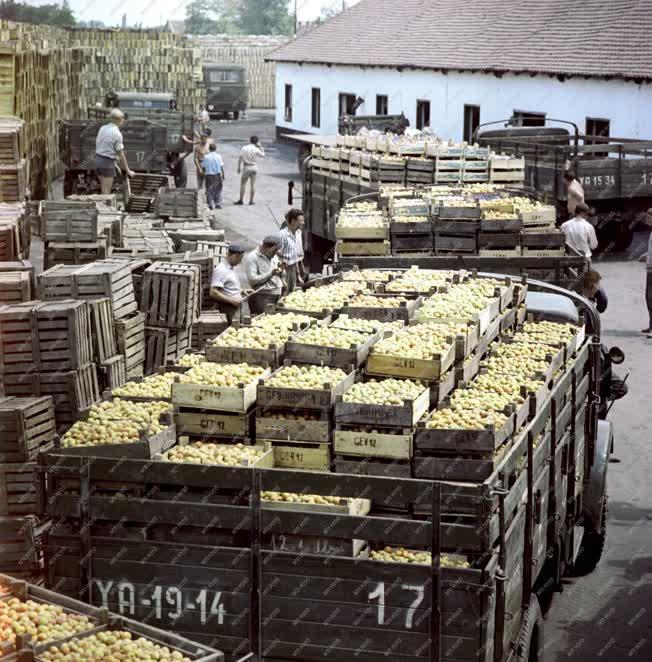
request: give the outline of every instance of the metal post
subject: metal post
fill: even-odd
[[[250,498],[251,536],[251,554],[250,575],[251,579],[250,598],[250,649],[255,652],[257,660],[262,660],[262,644],[263,638],[262,633],[263,625],[262,602],[262,581],[261,540],[261,519],[262,515],[261,502],[261,487],[262,477],[260,469],[253,469],[252,474]]]
[[[437,482],[432,482],[431,523],[431,629],[430,662],[440,662],[441,658],[441,558],[441,484]]]

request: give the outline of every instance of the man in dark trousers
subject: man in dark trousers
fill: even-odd
[[[242,303],[242,289],[235,267],[241,263],[245,252],[243,247],[236,243],[231,243],[228,248],[227,257],[215,269],[212,276],[209,293],[210,297],[217,302],[218,308],[227,318],[230,324]]]

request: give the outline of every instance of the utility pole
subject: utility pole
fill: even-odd
[[[294,0],[294,33],[296,37],[298,30],[298,25],[297,4],[298,4],[297,0]]]

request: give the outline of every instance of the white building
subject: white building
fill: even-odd
[[[276,63],[276,121],[278,133],[336,133],[339,116],[347,111],[358,96],[365,100],[355,114],[405,114],[413,127],[431,126],[442,137],[468,140],[478,124],[516,117],[525,125],[541,125],[546,117],[574,122],[583,134],[652,139],[652,42],[648,36],[652,18],[652,1],[626,0],[584,0],[576,6],[564,0],[364,0],[360,3],[267,56]]]

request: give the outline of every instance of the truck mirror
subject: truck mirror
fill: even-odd
[[[624,352],[618,347],[614,346],[609,350],[608,354],[610,359],[612,363],[617,365],[623,363],[625,356]]]

